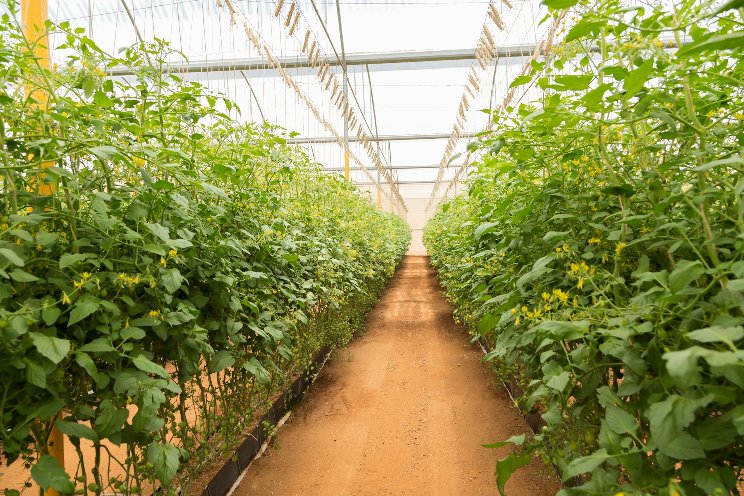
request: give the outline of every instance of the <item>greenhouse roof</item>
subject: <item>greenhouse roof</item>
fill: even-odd
[[[186,79],[197,80],[234,100],[242,110],[237,120],[268,121],[300,134],[295,140],[332,173],[344,173],[343,114],[338,105],[341,84],[336,92],[328,74],[335,73],[336,82],[342,84],[346,60],[350,125],[351,179],[375,198],[376,183],[381,183],[382,200],[398,211],[415,210],[422,219],[437,201],[456,190],[451,182],[468,158],[465,148],[469,138],[489,125],[489,116],[480,110],[498,108],[509,91],[509,85],[550,30],[551,24],[538,0],[412,0],[297,0],[248,1],[241,0],[49,0],[49,20],[82,27],[105,52],[114,53],[141,40],[165,39],[186,58],[172,59],[168,70],[182,72]],[[53,48],[63,42],[61,36],[51,40],[52,59],[64,56]],[[481,64],[484,41],[494,49]],[[283,75],[272,62],[272,56],[283,67]],[[393,200],[401,197],[406,207]],[[320,71],[325,60],[329,67]]]

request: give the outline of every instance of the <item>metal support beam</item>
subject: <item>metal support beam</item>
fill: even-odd
[[[396,181],[396,185],[431,185],[435,184],[435,180],[419,180],[421,181],[414,180],[409,181]],[[355,182],[354,184],[358,186],[373,186],[378,183],[372,182]],[[448,183],[448,180],[442,180],[441,183]]]
[[[348,102],[348,77],[345,48],[339,0],[336,0],[336,7],[341,49],[341,65],[343,73],[342,88],[344,100]],[[345,146],[344,151],[345,177],[346,182],[350,182],[349,148],[349,121],[348,114],[345,110],[343,113],[344,123],[344,142]]]
[[[379,141],[407,141],[428,140],[449,139],[450,133],[438,133],[436,134],[423,134],[401,135],[379,135]],[[304,144],[327,143],[337,143],[336,137],[302,137],[300,138],[289,138],[286,140],[287,144]],[[477,133],[462,133],[461,138],[470,138],[475,137]],[[355,136],[349,136],[349,142],[356,142],[360,140]]]
[[[437,169],[441,166],[438,164],[433,164],[431,165],[423,165],[401,166],[395,166],[389,167],[389,169],[398,171],[431,169]],[[320,169],[325,172],[343,172],[345,168],[339,167],[327,168]],[[359,167],[352,167],[350,171],[360,171],[363,170]]]
[[[391,53],[372,53],[350,54],[346,55],[346,66],[437,62],[473,60],[475,56],[475,49],[460,49],[456,50],[422,51],[395,52]],[[272,69],[264,59],[254,58],[205,61],[196,61],[184,63],[173,63],[167,66],[171,72],[188,73]],[[523,57],[532,55],[537,45],[512,45],[498,48],[498,58]],[[286,69],[307,67],[307,62],[295,56],[277,57],[281,65]],[[115,67],[109,70],[109,74],[115,76],[131,75],[129,68]],[[329,59],[328,63],[332,66],[342,66],[342,61]]]

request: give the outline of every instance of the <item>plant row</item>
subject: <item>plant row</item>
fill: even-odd
[[[128,48],[115,57],[102,52],[89,38],[65,25],[48,27],[65,41],[55,52],[66,56],[51,68],[32,53],[47,39],[25,39],[13,16],[6,16],[0,26],[0,164],[2,176],[0,210],[0,431],[3,455],[10,464],[8,472],[28,469],[35,484],[64,493],[140,493],[156,485],[185,492],[203,466],[229,452],[263,406],[309,364],[318,349],[345,342],[363,326],[365,314],[405,253],[411,235],[401,218],[379,211],[350,185],[322,173],[298,148],[288,146],[281,130],[267,126],[237,124],[230,116],[239,110],[230,101],[164,70],[177,55],[162,41]],[[49,452],[48,440],[56,426],[78,453],[62,467]],[[116,67],[132,75],[112,79],[105,72]]]
[[[466,193],[444,204],[426,228],[425,242],[459,319],[491,348],[487,356],[502,379],[518,381],[525,393],[520,400],[523,410],[541,414],[546,426],[533,439],[517,436],[493,446],[514,445],[514,452],[497,464],[496,477],[501,492],[511,473],[537,456],[557,466],[567,486],[561,495],[695,495],[736,494],[744,460],[744,164],[744,66],[740,3],[684,2],[630,6],[615,0],[546,0],[551,9],[571,7],[578,19],[544,60],[532,62],[531,73],[513,80],[512,88],[527,85],[542,89],[542,98],[494,113],[495,127],[470,146],[483,154]]]

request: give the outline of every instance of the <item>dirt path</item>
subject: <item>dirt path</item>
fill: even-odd
[[[329,361],[316,382],[278,434],[277,443],[250,467],[234,496],[298,495],[498,495],[493,476],[496,461],[508,451],[485,449],[480,446],[528,430],[503,388],[495,386],[493,376],[482,363],[482,357],[452,320],[451,310],[441,294],[427,258],[408,256],[389,288],[370,316],[367,331]],[[531,466],[517,473],[507,485],[508,496],[527,496],[552,495],[558,490],[554,478],[543,465],[535,462]]]

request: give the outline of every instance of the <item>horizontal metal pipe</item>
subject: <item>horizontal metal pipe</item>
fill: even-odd
[[[348,54],[346,60],[347,66],[410,63],[471,60],[475,58],[475,49],[457,49],[455,50],[420,51],[366,53]],[[267,69],[271,69],[270,65],[264,58],[246,58],[240,59],[207,61],[179,62],[169,64],[166,68],[171,72],[179,73],[231,71]],[[522,57],[532,55],[537,45],[533,44],[505,46],[498,49],[498,57]],[[307,67],[307,60],[299,56],[278,57],[281,66],[286,69]],[[107,73],[113,76],[123,76],[133,74],[129,69],[121,67],[113,67]],[[328,59],[328,63],[332,66],[340,66],[339,60]]]
[[[405,141],[426,140],[449,139],[451,133],[437,133],[435,134],[422,134],[400,135],[380,135],[378,141]],[[338,139],[330,137],[313,137],[289,138],[285,141],[289,144],[301,144],[324,143],[335,143]],[[461,134],[461,138],[469,138],[473,137],[477,134],[470,132]],[[348,141],[353,142],[361,141],[355,136],[350,136]],[[376,136],[368,140],[373,142],[378,140]]]

